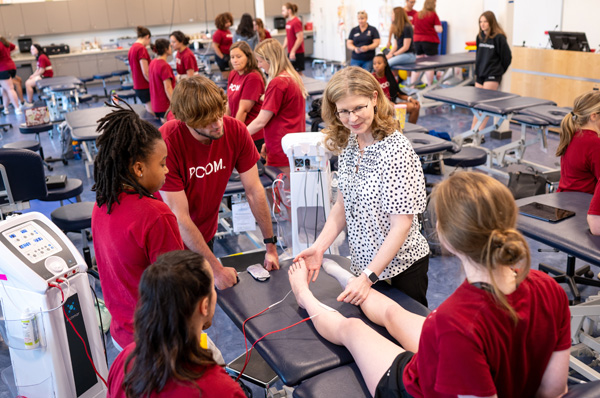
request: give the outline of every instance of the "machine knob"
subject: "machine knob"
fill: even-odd
[[[47,269],[51,272],[55,274],[63,272],[63,270],[67,268],[67,265],[64,259],[60,257],[56,256],[49,256],[45,261],[45,265]]]

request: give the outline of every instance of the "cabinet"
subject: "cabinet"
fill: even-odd
[[[68,2],[61,2],[53,1],[43,3],[46,15],[48,26],[48,33],[54,34],[58,33],[71,32],[72,30],[71,22],[69,14],[69,9]]]
[[[206,17],[203,17],[205,14],[204,8],[206,0],[197,1],[193,0],[176,0],[178,7],[176,5],[176,14],[175,19],[176,23],[181,23],[185,24],[190,23],[204,21]]]
[[[128,0],[124,2],[127,14],[127,24],[126,26],[134,28],[138,26],[145,26],[146,24],[145,16],[144,11],[145,6],[143,0]],[[153,11],[155,12],[159,12],[160,8]],[[169,3],[171,2],[162,1],[165,3]]]
[[[0,22],[3,22],[2,29],[3,33],[9,40],[13,40],[20,36],[23,36],[25,31],[22,10],[21,6],[17,4],[12,5],[3,5],[0,9]]]
[[[115,57],[116,53],[111,53],[107,54],[97,54],[97,61],[98,73],[103,74],[111,73],[119,69],[123,69],[118,67],[117,61]]]
[[[80,75],[75,75],[78,77],[91,77],[94,75],[99,74],[97,59],[97,55],[88,55],[77,57],[73,57],[72,63],[78,65],[80,71]]]
[[[264,0],[265,14],[267,16],[281,16],[282,5],[285,3],[278,0]],[[293,2],[298,5],[298,14],[310,14],[310,0],[297,0]]]
[[[218,15],[222,13],[229,12],[235,13],[237,18],[241,17],[240,16],[238,10],[234,8],[230,8],[230,1],[228,0],[211,0],[213,1],[207,0],[210,1],[207,8],[211,9],[211,4],[212,6],[212,12],[214,16]]]
[[[181,23],[175,20],[180,17],[179,8],[179,1],[150,0],[144,0],[144,6],[145,26],[170,25],[173,19],[173,23]]]
[[[80,76],[79,65],[73,57],[63,57],[59,58],[55,57],[52,57],[52,63],[54,75],[55,77],[62,76]]]
[[[88,10],[88,2],[84,0],[72,0],[67,2],[69,10],[70,20],[71,24],[71,28],[73,32],[83,32],[91,30],[92,27],[91,24],[90,14]]]
[[[230,10],[234,10],[238,19],[243,13],[247,13],[254,17],[255,13],[254,6],[254,0],[229,0],[229,4]]]
[[[107,5],[105,1],[91,0],[84,0],[87,6],[89,14],[91,27],[92,30],[105,30],[110,28],[108,13],[107,9]]]
[[[123,28],[128,26],[128,18],[126,6],[125,1],[121,0],[106,0],[106,4],[108,19],[108,24],[111,29]]]
[[[31,36],[47,34],[49,31],[48,25],[48,21],[46,15],[44,11],[43,4],[37,3],[22,3],[21,7],[23,15],[23,19],[25,23],[25,27],[24,31],[27,36]]]

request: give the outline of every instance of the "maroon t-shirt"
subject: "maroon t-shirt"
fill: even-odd
[[[385,76],[381,77],[377,77],[376,73],[374,72],[373,71],[373,75],[379,83],[384,93],[389,100],[391,98],[389,89],[390,88],[390,84],[386,77]]]
[[[151,59],[145,46],[140,43],[135,42],[131,47],[128,53],[128,58],[133,80],[134,89],[138,90],[149,89],[149,83],[143,75],[141,66],[140,65],[140,59],[146,59],[149,64]]]
[[[159,200],[147,197],[140,198],[138,194],[120,193],[119,202],[112,205],[111,214],[107,214],[106,204],[101,207],[94,206],[92,216],[92,233],[94,237],[94,247],[105,303],[112,316],[110,328],[112,336],[122,348],[133,342],[133,319],[138,297],[138,286],[143,272],[160,254],[184,248],[175,216],[166,204]]]
[[[298,17],[295,17],[290,20],[286,22],[286,32],[288,52],[292,50],[297,38],[296,34],[303,31],[302,23]],[[304,40],[296,51],[297,54],[305,52],[304,44]]]
[[[425,397],[455,397],[459,395],[471,395],[485,397],[497,394],[499,398],[522,397],[534,397],[540,385],[543,375],[553,352],[571,348],[570,329],[570,313],[566,292],[551,277],[537,270],[531,270],[527,277],[507,299],[519,316],[518,324],[514,324],[506,310],[499,307],[492,294],[465,281],[440,307],[429,314],[423,326],[418,351],[404,369],[403,380],[407,392],[416,398]]]
[[[16,70],[16,66],[14,62],[11,57],[11,52],[16,48],[14,44],[9,42],[9,48],[0,43],[0,71]]]
[[[228,182],[234,168],[240,173],[244,173],[256,165],[259,158],[258,152],[245,125],[239,121],[228,116],[224,116],[223,121],[224,135],[219,139],[212,141],[208,145],[200,142],[191,135],[185,123],[178,120],[174,120],[167,122],[159,129],[166,143],[168,151],[167,164],[169,171],[161,191],[170,192],[184,191],[188,200],[190,217],[200,231],[207,242],[212,239],[217,229],[218,215],[220,204]]]
[[[414,19],[413,23],[414,27],[414,38],[413,38],[415,42],[423,42],[440,43],[439,39],[438,34],[435,30],[434,26],[438,26],[441,25],[438,15],[434,12],[430,12],[422,18],[418,18],[418,13],[413,17]]]
[[[52,65],[49,59],[46,54],[40,54],[37,61],[37,68],[44,68],[45,70],[43,74],[42,73],[42,77],[47,78],[53,77],[53,70]]]
[[[171,67],[165,60],[158,58],[149,63],[149,79],[150,77],[149,85],[152,108],[153,112],[164,112],[170,107],[170,101],[166,93],[163,82],[167,79],[171,79],[172,88],[175,88],[176,80]]]
[[[152,393],[149,398],[167,398],[196,397],[200,396],[199,387],[201,391],[202,398],[245,398],[245,395],[238,384],[226,373],[224,369],[217,365],[213,365],[204,370],[201,377],[194,382],[196,383],[179,381],[173,379],[169,380],[161,391]],[[135,343],[129,345],[117,356],[110,369],[108,377],[108,393],[107,398],[127,398],[122,386],[125,378],[125,363],[129,355],[135,348]],[[129,363],[129,369],[135,366],[134,361]]]
[[[187,70],[191,69],[195,72],[199,71],[196,58],[193,52],[187,47],[182,51],[178,51],[176,57],[176,70],[179,75],[186,75]]]
[[[564,154],[561,158],[561,174],[558,191],[569,191],[582,192],[594,194],[587,214],[596,215],[600,215],[600,184],[597,183],[600,179],[600,139],[599,134],[591,130],[583,130],[574,134],[574,135]]]
[[[405,10],[410,22],[414,25],[414,20],[416,16],[418,13],[419,12],[414,9],[410,11]]]
[[[266,126],[264,135],[267,154],[267,164],[276,167],[289,166],[289,161],[281,146],[281,140],[286,134],[291,133],[303,132],[306,130],[305,117],[305,100],[302,94],[302,90],[292,78],[285,72],[273,79],[267,86],[262,109],[274,112],[273,116]]]
[[[220,50],[224,55],[228,55],[230,52],[230,48],[232,44],[232,40],[233,36],[229,30],[224,30],[218,29],[213,35],[212,41],[218,44]]]
[[[231,117],[235,117],[238,111],[240,100],[246,100],[255,101],[254,105],[246,117],[245,124],[247,126],[256,118],[261,109],[262,103],[261,97],[265,92],[265,84],[262,77],[259,72],[255,71],[241,75],[235,70],[230,73],[228,80],[227,94],[229,107],[231,112]],[[256,141],[264,138],[264,129],[261,130],[252,135],[252,139]]]
[[[267,30],[264,31],[265,35],[265,39],[262,40],[264,40],[272,38],[272,37],[269,31]]]

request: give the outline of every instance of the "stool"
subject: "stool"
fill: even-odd
[[[5,144],[2,148],[22,149],[26,149],[35,152],[39,152],[41,157],[44,164],[48,169],[50,171],[54,170],[51,166],[44,160],[42,147],[38,141],[34,140],[22,140],[14,142]]]
[[[79,102],[80,104],[87,103],[93,100],[94,98],[94,96],[86,93],[80,96],[79,97]]]
[[[121,99],[125,99],[126,100],[133,98],[134,99],[134,103],[137,103],[137,99],[136,94],[134,90],[119,90],[121,91],[117,91],[112,95],[115,95]]]
[[[91,228],[92,213],[95,202],[80,202],[63,206],[56,209],[51,213],[51,220],[62,230],[66,233],[69,232],[74,232],[81,233],[82,237],[84,258],[88,266],[91,267],[92,263],[91,254],[88,242],[86,229]]]
[[[475,167],[483,165],[487,162],[487,152],[481,148],[471,147],[462,147],[462,149],[457,153],[449,157],[443,159],[444,165],[451,167],[457,167],[468,168]]]
[[[122,83],[120,90],[132,90],[133,88],[133,83]]]
[[[95,78],[93,77],[83,77],[78,79],[83,83],[83,87],[86,93],[87,93],[87,83],[88,83],[95,80]]]
[[[114,71],[112,72],[112,76],[117,77],[119,77],[119,80],[121,84],[123,84],[124,76],[126,76],[130,74],[129,70],[120,70],[118,71]]]
[[[108,79],[112,77],[113,76],[112,73],[107,73],[109,74],[98,74],[93,76],[95,80],[102,80],[105,96],[106,97],[108,98],[109,96],[106,85],[106,79]]]
[[[43,149],[41,145],[40,133],[52,131],[53,129],[53,123],[47,123],[42,125],[32,126],[29,127],[22,123],[19,127],[20,132],[23,134],[35,134],[36,139],[40,146],[39,151],[40,155],[45,162],[51,162],[63,160],[64,159],[54,159],[50,158],[45,160]]]
[[[48,189],[47,197],[39,200],[46,202],[59,201],[63,207],[63,201],[72,198],[76,198],[77,203],[82,201],[80,196],[83,191],[83,184],[82,180],[74,178],[68,178],[65,187],[60,188]]]

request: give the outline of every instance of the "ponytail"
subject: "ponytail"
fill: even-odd
[[[572,111],[564,117],[561,123],[560,139],[558,147],[556,152],[556,156],[563,156],[567,148],[575,134],[583,128],[590,120],[591,114],[600,114],[600,91],[590,91],[579,96],[575,99]]]

